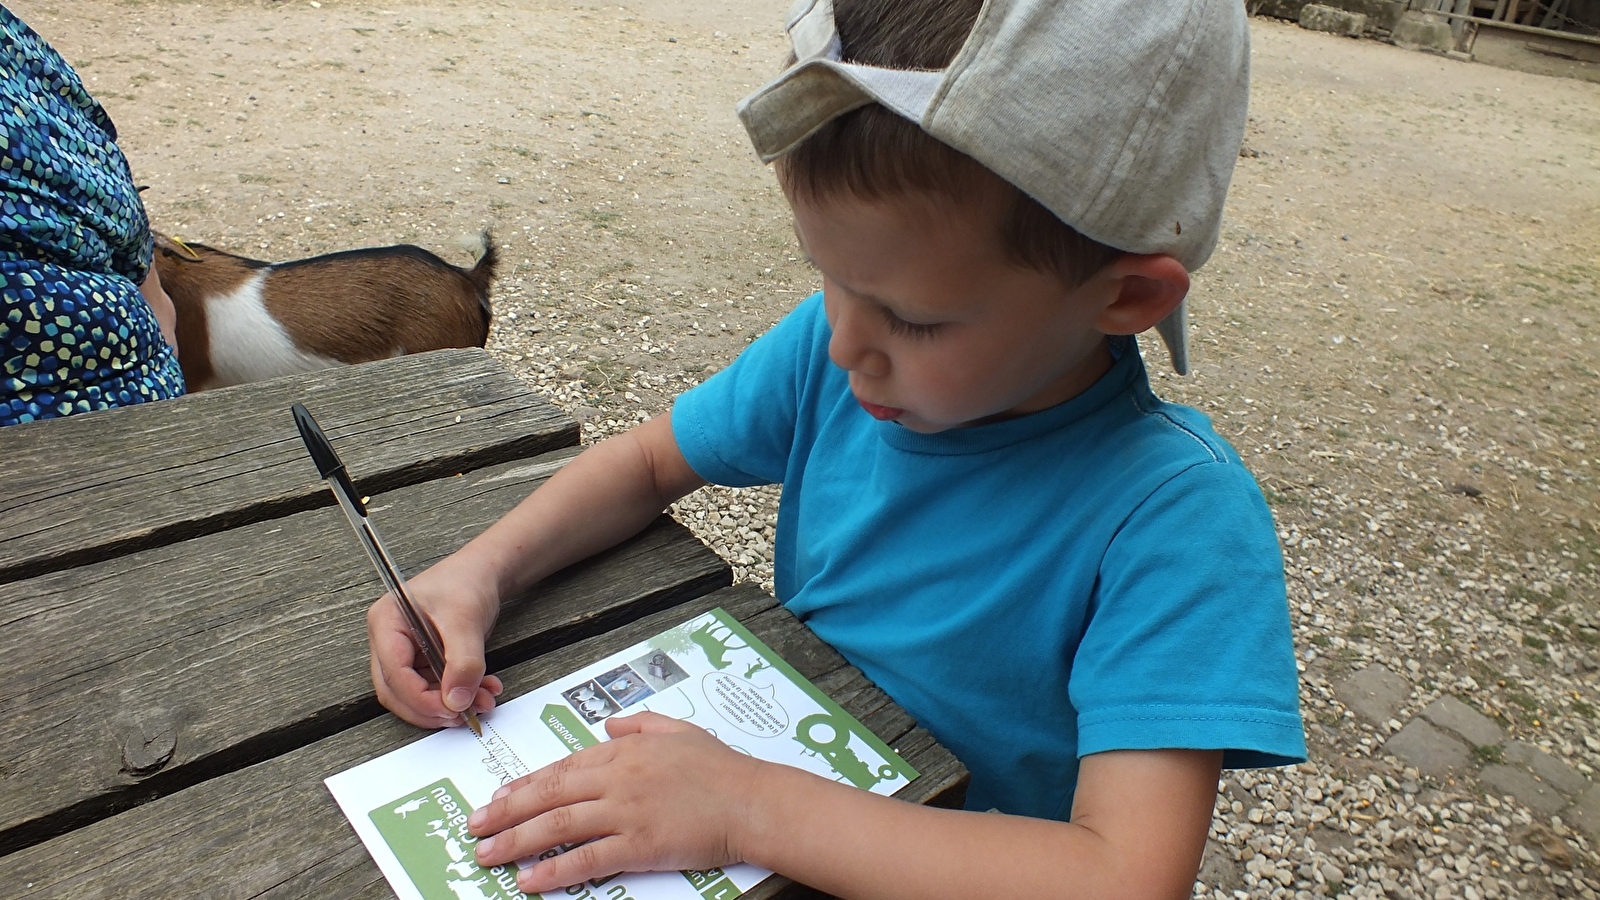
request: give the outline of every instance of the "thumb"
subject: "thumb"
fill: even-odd
[[[452,712],[462,713],[471,706],[486,672],[483,635],[472,633],[471,629],[440,627],[440,632],[445,658],[445,670],[441,675],[441,696],[444,706]]]

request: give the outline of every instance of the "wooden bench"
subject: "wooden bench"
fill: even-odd
[[[377,705],[369,682],[364,615],[380,584],[300,443],[287,409],[296,399],[307,404],[336,443],[400,563],[413,573],[451,552],[509,509],[577,452],[578,427],[481,352],[435,353],[195,395],[181,400],[0,429],[0,530],[0,714],[7,723],[6,752],[0,759],[0,883],[26,897],[387,897],[390,890],[321,783],[323,777],[414,740],[421,734]],[[947,751],[764,592],[749,586],[730,588],[730,567],[665,515],[632,540],[549,578],[507,605],[490,644],[489,664],[509,685],[506,699],[717,605],[726,608],[910,761],[923,774],[900,793],[914,802],[959,804],[967,774]],[[774,877],[750,896],[789,895],[800,889]]]

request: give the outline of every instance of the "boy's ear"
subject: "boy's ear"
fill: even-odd
[[[1095,280],[1106,279],[1103,288],[1111,294],[1096,323],[1098,331],[1110,335],[1129,335],[1141,333],[1151,328],[1173,311],[1186,296],[1190,285],[1189,274],[1182,264],[1173,257],[1159,254],[1126,254],[1114,260],[1095,276]]]

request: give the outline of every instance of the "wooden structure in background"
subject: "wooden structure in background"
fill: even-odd
[[[1600,0],[1409,0],[1411,10],[1425,12],[1449,19],[1456,41],[1456,50],[1471,52],[1481,29],[1527,35],[1536,39],[1527,41],[1526,48],[1541,54],[1584,62],[1600,62]]]

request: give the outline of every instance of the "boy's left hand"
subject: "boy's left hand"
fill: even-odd
[[[477,862],[484,867],[507,864],[565,843],[587,842],[520,872],[517,887],[529,895],[623,872],[713,868],[742,861],[736,836],[747,818],[762,763],[732,749],[700,727],[651,712],[606,721],[611,740],[586,749],[500,788],[492,802],[471,815],[468,828],[474,835],[493,837],[476,845]]]

